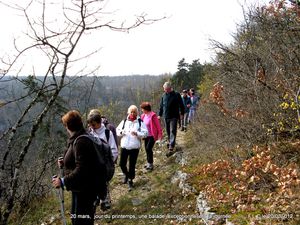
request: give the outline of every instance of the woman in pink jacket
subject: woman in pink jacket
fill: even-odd
[[[145,148],[147,156],[147,163],[145,166],[146,170],[151,171],[153,170],[153,147],[155,143],[158,139],[161,140],[162,138],[162,129],[159,121],[156,114],[151,110],[151,106],[149,102],[143,102],[140,107],[143,113],[141,116],[141,118],[145,124],[148,130],[148,135],[146,139],[145,137]]]

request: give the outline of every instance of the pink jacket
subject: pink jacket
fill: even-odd
[[[156,114],[152,111],[150,113],[151,121],[150,125],[153,136],[155,141],[162,138],[162,129],[160,125],[160,123],[158,119]],[[146,114],[142,114],[141,117],[142,121],[144,119],[145,115]]]

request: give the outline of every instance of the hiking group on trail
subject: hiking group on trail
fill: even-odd
[[[142,113],[140,117],[137,105],[129,106],[126,118],[122,120],[116,128],[96,109],[92,109],[87,116],[87,129],[84,128],[82,117],[78,111],[72,110],[66,113],[62,118],[62,122],[69,136],[67,147],[63,156],[58,159],[58,166],[64,170],[60,176],[53,176],[52,183],[55,188],[61,188],[62,192],[62,205],[61,209],[62,217],[64,219],[63,194],[64,189],[72,192],[71,213],[71,220],[73,225],[90,225],[94,224],[94,218],[96,207],[99,203],[102,210],[106,210],[111,208],[111,198],[109,190],[109,183],[114,174],[116,164],[119,158],[119,165],[124,176],[122,182],[123,184],[127,184],[129,192],[133,189],[137,161],[143,140],[146,153],[146,158],[147,164],[143,167],[148,171],[154,170],[153,153],[153,148],[156,142],[162,140],[163,134],[160,121],[162,116],[164,119],[164,125],[167,135],[167,145],[168,151],[165,156],[169,157],[175,153],[177,126],[181,126],[181,131],[186,131],[188,123],[193,121],[195,117],[195,113],[198,103],[193,90],[190,97],[185,89],[182,96],[173,90],[170,82],[165,82],[163,86],[164,92],[161,98],[158,115],[152,111],[150,102],[143,102],[140,106]],[[117,136],[120,140],[120,145],[119,142]]]

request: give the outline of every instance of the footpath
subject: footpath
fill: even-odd
[[[204,194],[194,189],[193,184],[190,184],[190,173],[193,169],[192,162],[195,153],[193,149],[187,147],[186,141],[189,135],[189,132],[178,131],[177,136],[175,149],[176,153],[169,157],[166,157],[167,149],[167,143],[165,139],[160,143],[154,145],[154,170],[150,172],[145,169],[146,159],[146,155],[144,147],[141,148],[138,159],[136,168],[136,176],[133,189],[130,192],[127,185],[122,183],[123,175],[119,166],[116,167],[115,175],[110,184],[110,190],[112,202],[112,208],[103,212],[98,206],[95,215],[95,225],[114,224],[121,225],[144,225],[153,224],[158,225],[163,224],[208,225],[217,225],[221,224],[232,225],[229,221],[217,222],[213,219],[217,216],[211,213]],[[44,218],[41,223],[36,223],[39,225],[56,225],[61,224],[61,214],[57,207],[58,202],[55,199],[52,211],[45,214]],[[65,192],[65,201],[66,217],[69,222],[70,205],[71,197],[69,192]],[[25,223],[29,225],[34,223]]]
[[[197,212],[195,193],[193,195],[193,190],[185,181],[188,175],[181,171],[187,162],[185,155],[185,145],[184,141],[186,132],[178,131],[176,153],[170,157],[166,157],[167,150],[166,141],[155,145],[154,150],[154,170],[149,172],[144,169],[146,161],[146,154],[143,147],[140,152],[137,164],[136,178],[134,180],[134,188],[129,193],[127,184],[122,184],[123,175],[119,167],[116,168],[116,172],[111,184],[112,209],[102,212],[98,206],[95,216],[95,224],[101,225],[106,224],[205,224]]]

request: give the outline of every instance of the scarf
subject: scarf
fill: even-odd
[[[132,121],[136,120],[137,118],[137,116],[135,115],[130,114],[128,117],[129,120]]]

